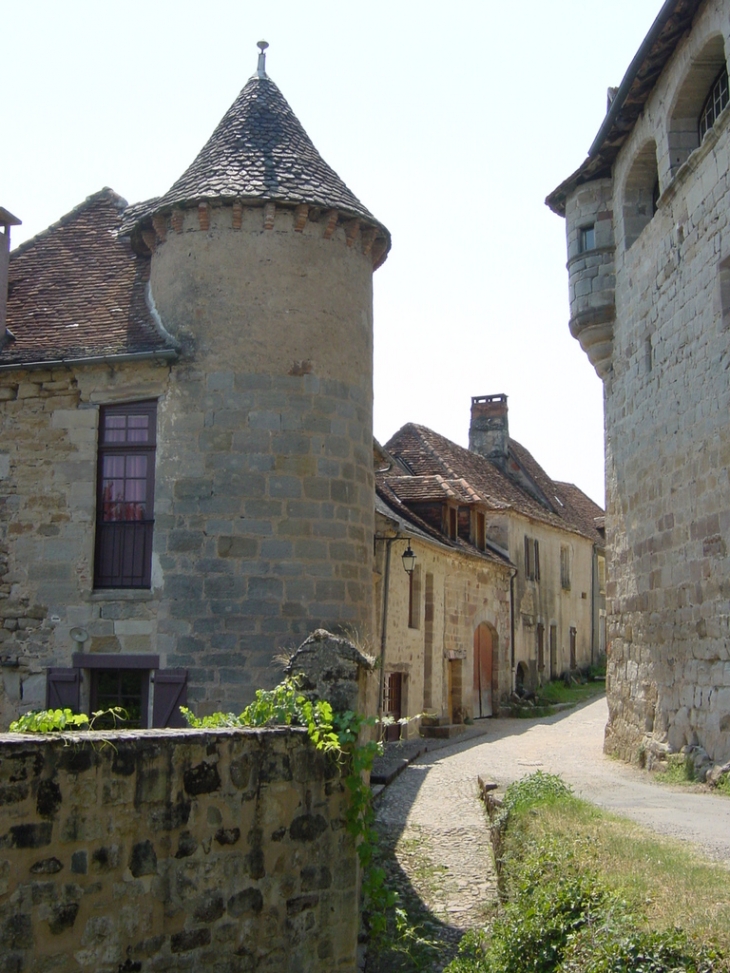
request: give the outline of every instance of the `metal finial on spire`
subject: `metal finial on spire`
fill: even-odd
[[[264,39],[256,43],[260,52],[258,56],[257,74],[259,78],[266,78],[265,62],[266,58],[265,52],[269,45]]]

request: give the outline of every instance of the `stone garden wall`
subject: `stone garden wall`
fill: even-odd
[[[357,862],[353,842],[344,828],[345,793],[333,765],[311,747],[304,729],[172,730],[66,734],[66,738],[0,735],[0,971],[124,973],[204,970],[208,973],[355,971],[358,924]]]

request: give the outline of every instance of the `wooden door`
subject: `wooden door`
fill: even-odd
[[[475,718],[493,716],[492,689],[493,665],[493,645],[491,629],[483,622],[474,632],[473,712]]]
[[[556,680],[558,675],[557,666],[557,625],[551,625],[549,632],[550,673],[550,680]]]
[[[385,732],[385,740],[389,742],[400,740],[401,726],[397,721],[402,718],[402,673],[397,672],[388,674],[386,685],[386,702],[385,709],[386,715],[393,718],[396,722],[387,726]]]

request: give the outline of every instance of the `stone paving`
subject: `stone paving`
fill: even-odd
[[[483,924],[496,904],[496,883],[486,816],[477,791],[477,776],[493,780],[500,788],[538,769],[562,775],[579,796],[669,836],[698,845],[700,853],[730,866],[730,800],[710,793],[659,785],[648,773],[607,758],[602,752],[603,732],[607,716],[605,696],[569,712],[530,720],[505,719],[480,721],[457,741],[428,741],[429,751],[415,759],[377,796],[376,818],[385,851],[393,852],[392,876],[406,901],[425,907],[429,935],[446,945],[445,956],[431,968],[440,972],[452,956],[464,930]],[[399,748],[392,745],[377,769],[384,775],[417,754],[426,741],[412,741]],[[368,973],[390,973],[395,967],[380,969],[368,965]]]

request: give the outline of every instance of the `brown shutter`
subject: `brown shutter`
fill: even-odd
[[[49,668],[47,672],[47,681],[46,704],[48,709],[61,709],[70,708],[74,713],[78,713],[80,708],[80,668]]]
[[[187,704],[187,669],[155,669],[153,675],[154,686],[153,707],[153,717],[152,726],[156,728],[165,727],[184,727],[188,725],[178,708]]]

